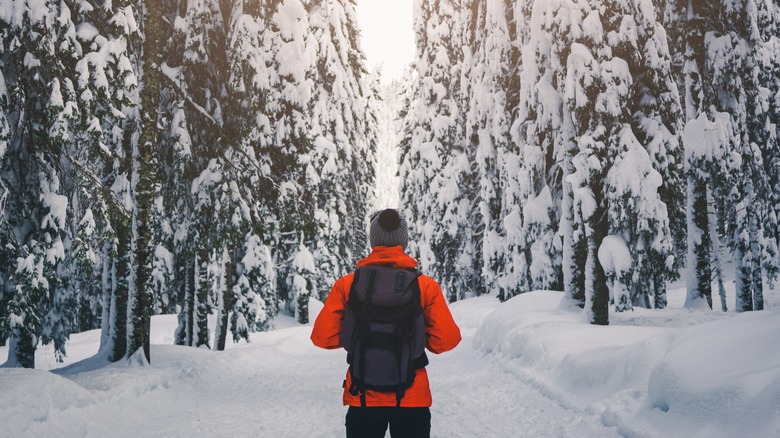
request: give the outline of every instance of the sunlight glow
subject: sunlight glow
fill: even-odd
[[[361,31],[361,47],[366,57],[366,68],[372,73],[377,67],[381,68],[383,82],[388,83],[395,79],[400,79],[406,66],[413,61],[415,50],[413,27],[413,0],[358,0],[356,10]]]

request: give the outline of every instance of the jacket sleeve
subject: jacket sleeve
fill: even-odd
[[[346,307],[346,295],[345,291],[349,290],[349,280],[345,277],[336,281],[325,301],[324,306],[314,323],[314,326],[310,338],[315,346],[326,349],[336,349],[341,347],[340,340],[340,335],[344,314]]]
[[[427,342],[427,349],[432,352],[438,354],[454,349],[461,340],[461,333],[452,316],[446,301],[439,285],[432,279],[426,277],[421,279],[421,291],[425,301],[424,312],[426,322]]]

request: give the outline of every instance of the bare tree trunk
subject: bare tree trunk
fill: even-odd
[[[225,286],[221,298],[222,302],[220,307],[220,311],[218,324],[219,330],[217,334],[215,342],[216,346],[216,350],[224,350],[226,342],[227,334],[229,330],[229,316],[232,305],[232,300],[233,296],[232,292],[234,284],[235,266],[234,260],[236,251],[232,250],[225,263]]]
[[[154,251],[152,246],[153,239],[152,216],[157,178],[157,126],[160,97],[162,32],[163,2],[159,1],[145,2],[143,21],[145,39],[143,45],[142,63],[143,81],[140,93],[140,135],[138,140],[135,170],[138,176],[135,195],[135,263],[136,275],[134,291],[135,295],[131,301],[132,326],[134,330],[129,334],[128,347],[128,354],[133,354],[138,348],[143,348],[145,359],[150,362],[150,321],[152,310],[152,295],[150,281]]]
[[[689,258],[688,262],[692,269],[688,275],[688,289],[685,307],[693,307],[696,300],[704,299],[709,307],[712,308],[712,291],[711,282],[712,276],[711,257],[712,243],[709,230],[709,219],[707,209],[707,186],[701,181],[689,176],[689,183],[688,232],[688,236],[698,236],[698,239],[689,238]]]
[[[112,345],[112,349],[109,355],[109,361],[118,361],[127,355],[127,319],[128,283],[130,275],[131,235],[130,228],[125,217],[114,222],[118,240],[118,245],[116,257],[114,264],[114,277],[113,292],[111,302],[111,320],[109,324],[109,331]]]
[[[195,265],[195,286],[196,284],[195,295],[196,300],[194,318],[195,326],[193,330],[194,339],[193,346],[198,347],[204,345],[210,348],[209,339],[208,319],[209,311],[208,294],[209,290],[208,265],[208,252],[205,250],[199,250],[197,259]]]

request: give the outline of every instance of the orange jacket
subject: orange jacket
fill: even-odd
[[[451,350],[457,346],[461,339],[460,331],[453,319],[439,285],[429,277],[422,275],[418,279],[421,292],[421,302],[426,323],[427,341],[427,349],[436,354]],[[333,286],[314,324],[311,339],[316,346],[327,349],[342,348],[339,337],[354,272],[337,280]],[[401,246],[388,247],[376,246],[368,257],[358,262],[358,267],[375,264],[389,265],[401,268],[415,268],[418,262],[404,253]],[[416,370],[414,381],[401,400],[401,407],[431,407],[432,400],[426,368]],[[396,394],[366,390],[366,406],[396,406]],[[351,377],[348,369],[342,403],[349,406],[361,406],[359,395],[350,394]]]

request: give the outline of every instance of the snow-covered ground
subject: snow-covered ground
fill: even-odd
[[[741,314],[682,310],[684,290],[670,290],[671,309],[660,311],[639,310],[613,315],[610,327],[596,327],[581,323],[581,312],[560,307],[562,293],[542,291],[525,294],[500,305],[495,298],[485,296],[457,302],[451,308],[465,339],[454,351],[431,358],[433,437],[780,437],[780,292],[767,293],[768,311]],[[175,316],[160,316],[153,319],[152,365],[144,367],[135,360],[96,368],[97,331],[73,335],[66,364],[56,364],[51,349],[40,348],[35,360],[39,370],[0,369],[0,437],[145,436],[342,437],[345,408],[341,404],[341,385],[346,366],[344,352],[318,350],[309,342],[310,326],[296,326],[290,318],[278,317],[276,331],[253,334],[251,343],[231,344],[226,352],[172,346]],[[2,347],[0,357],[5,358],[8,349]]]

